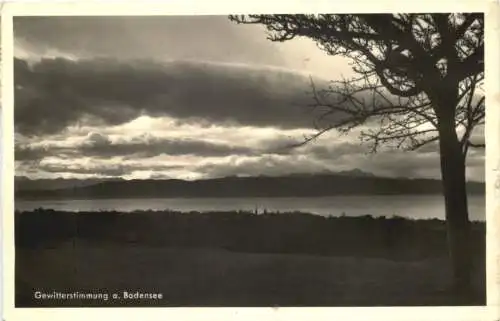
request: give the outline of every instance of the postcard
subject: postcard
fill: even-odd
[[[288,3],[244,2],[127,2],[5,3],[2,8],[2,177],[4,320],[67,320],[110,319],[133,320],[270,319],[481,320],[499,320],[498,258],[499,230],[497,195],[500,90],[498,5],[495,1],[423,1],[419,2],[383,1],[293,1]]]

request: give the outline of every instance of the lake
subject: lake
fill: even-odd
[[[238,210],[263,212],[265,210],[269,212],[280,212],[295,211],[306,212],[324,216],[338,216],[342,215],[353,216],[369,215],[378,216],[398,216],[415,219],[422,219],[435,218],[444,219],[444,201],[441,195],[393,195],[383,196],[353,195],[347,196],[310,197],[299,198],[295,197],[255,198],[172,198],[150,199],[107,199],[85,200],[40,200],[32,201],[24,200],[16,201],[15,208],[20,211],[29,211],[40,208],[68,211],[106,211],[113,210],[123,212],[130,212],[136,210],[159,210],[194,211],[231,211]],[[469,196],[469,211],[471,220],[485,220],[485,197],[481,195]]]

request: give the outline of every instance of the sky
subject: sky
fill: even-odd
[[[286,148],[315,133],[314,124],[315,114],[306,106],[310,101],[310,79],[320,82],[353,76],[347,58],[329,56],[308,39],[301,38],[282,43],[267,41],[265,28],[255,25],[237,25],[223,16],[158,17],[14,17],[16,98],[15,113],[16,175],[34,178],[59,178],[120,177],[126,179],[166,178],[197,179],[229,176],[278,175],[359,169],[379,176],[440,178],[438,146],[432,145],[415,152],[407,152],[389,149],[375,154],[368,153],[369,146],[360,142],[359,136],[362,126],[345,136],[333,130],[311,143],[295,149]],[[468,159],[467,176],[469,180],[484,181],[484,151],[472,151]]]

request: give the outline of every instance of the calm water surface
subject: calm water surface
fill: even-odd
[[[360,196],[337,196],[306,198],[193,198],[129,199],[66,200],[17,201],[15,205],[16,210],[25,211],[33,210],[37,208],[50,208],[55,210],[74,211],[99,211],[114,210],[124,212],[130,212],[136,210],[163,210],[167,209],[181,211],[232,211],[236,210],[255,211],[261,213],[265,210],[273,212],[299,211],[312,213],[325,216],[338,216],[342,215],[357,216],[369,214],[375,216],[399,216],[416,219],[437,218],[444,219],[444,204],[443,197],[439,195]],[[470,219],[475,220],[485,220],[485,196],[469,196],[469,203]]]

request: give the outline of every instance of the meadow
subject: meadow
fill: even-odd
[[[111,212],[66,212],[43,209],[27,212],[15,212],[16,271],[16,306],[198,306],[354,306],[421,305],[485,305],[485,222],[473,222],[470,243],[474,250],[474,284],[476,291],[470,298],[456,297],[449,289],[451,279],[446,242],[446,226],[444,221],[436,219],[414,220],[398,217],[347,216],[327,217],[298,212],[258,214],[244,211],[214,212],[138,211],[129,213]],[[136,291],[162,293],[162,300],[39,300],[34,297],[35,291],[93,291],[97,290],[111,292]]]

